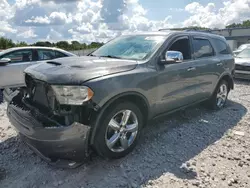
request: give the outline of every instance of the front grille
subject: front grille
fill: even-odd
[[[237,65],[237,63],[235,66],[235,70],[250,71],[250,66],[241,65]]]
[[[55,106],[55,102],[56,102],[54,94],[50,85],[45,82],[38,80],[34,79],[30,76],[26,74],[25,76],[25,80],[27,87],[27,95],[26,97],[30,102],[43,111],[53,110]]]

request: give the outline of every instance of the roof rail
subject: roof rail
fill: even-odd
[[[212,31],[210,29],[206,30],[192,29],[187,29],[183,31],[189,31],[202,32],[210,33]]]
[[[163,28],[158,30],[159,31],[181,31],[175,28]]]
[[[162,28],[164,29],[160,29],[157,31],[162,31],[166,30],[173,31],[183,31],[190,32],[188,31],[192,32],[191,31],[199,32],[203,32],[210,33],[211,31],[211,29],[206,30],[202,30],[194,28],[187,29],[177,28]]]

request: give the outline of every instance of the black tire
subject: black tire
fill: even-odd
[[[0,89],[0,105],[3,101],[3,90]]]
[[[217,86],[212,96],[207,102],[206,104],[207,104],[206,106],[210,109],[214,110],[218,110],[222,109],[225,105],[226,104],[228,95],[230,91],[229,85],[227,81],[223,80],[221,80]],[[227,89],[226,98],[222,105],[218,105],[218,102],[217,95],[220,90],[220,87],[223,85],[225,85]]]
[[[94,145],[93,145],[96,152],[101,156],[105,158],[114,159],[122,158],[132,151],[136,145],[140,136],[141,130],[143,126],[143,117],[141,111],[137,106],[130,102],[121,102],[123,103],[119,103],[112,107],[107,109],[106,114],[105,112],[101,118],[101,124],[98,125],[98,128],[95,137],[94,141]],[[134,140],[130,146],[125,150],[120,152],[115,152],[110,149],[107,145],[106,140],[107,129],[110,121],[116,114],[124,110],[128,110],[132,111],[135,116],[137,117],[138,122],[138,126],[137,134]]]

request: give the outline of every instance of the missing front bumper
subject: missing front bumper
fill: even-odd
[[[68,161],[69,167],[73,167],[87,159],[89,156],[89,143],[90,127],[77,122],[74,123],[69,126],[65,126],[55,127],[49,125],[50,119],[47,119],[43,122],[37,120],[39,116],[44,117],[44,115],[40,114],[36,114],[36,119],[30,111],[22,107],[22,103],[18,104],[13,104],[12,102],[8,105],[7,114],[10,121],[20,134],[22,139],[40,156],[47,161],[55,164],[59,161]],[[43,126],[45,121],[48,126]]]

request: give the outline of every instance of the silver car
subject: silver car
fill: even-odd
[[[234,77],[236,78],[245,79],[250,79],[250,48],[247,48],[245,49],[237,55],[236,54],[235,61],[235,73]]]
[[[250,47],[250,44],[244,44],[240,45],[235,51],[233,51],[234,56],[236,56],[245,49]]]
[[[5,50],[0,52],[0,90],[6,88],[15,88],[24,86],[25,84],[23,71],[29,66],[41,62],[48,60],[64,57],[72,56],[76,56],[76,55],[58,48],[40,47],[20,47],[18,48],[13,48]]]

